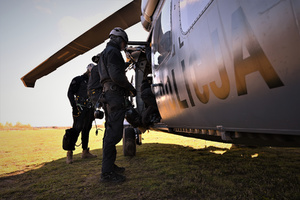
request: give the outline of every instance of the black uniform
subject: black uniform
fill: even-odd
[[[136,91],[133,86],[129,83],[127,78],[125,74],[125,63],[122,56],[120,51],[120,47],[116,44],[114,42],[110,41],[107,45],[105,50],[100,54],[100,60],[98,64],[98,68],[100,76],[101,84],[103,85],[103,89],[105,101],[104,107],[106,119],[105,127],[105,131],[103,141],[103,149],[102,172],[103,174],[113,172],[114,170],[114,165],[116,158],[116,144],[122,139],[123,133],[123,123],[125,115],[125,98],[126,94],[130,91],[136,95]]]
[[[146,108],[142,115],[142,122],[145,127],[147,127],[151,124],[154,123],[159,122],[161,118],[160,115],[155,98],[155,96],[152,91],[151,88],[151,86],[147,79],[145,80],[143,80],[141,88],[141,97],[145,104]]]
[[[88,75],[86,73],[82,75],[74,78],[73,79],[68,90],[68,96],[70,103],[72,107],[73,119],[73,127],[72,136],[74,143],[74,147],[77,140],[80,132],[81,132],[82,147],[84,151],[85,150],[88,149],[89,134],[90,128],[91,130],[93,119],[94,121],[93,109],[88,97],[87,92]]]
[[[90,75],[87,87],[88,89],[88,95],[90,98],[93,105],[94,106],[96,106],[96,104],[98,101],[98,100],[103,88],[100,82],[100,78],[97,65],[96,67],[95,65],[91,70],[91,75]]]

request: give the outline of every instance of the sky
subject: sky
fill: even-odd
[[[18,122],[36,127],[47,126],[72,126],[72,110],[67,95],[68,88],[71,81],[74,77],[85,73],[87,64],[92,63],[91,58],[102,51],[106,47],[106,42],[65,64],[52,73],[37,80],[34,88],[28,88],[24,86],[20,78],[86,31],[131,1],[127,0],[45,0],[0,0],[0,123],[4,124],[7,122],[14,124]],[[143,28],[140,22],[134,26],[126,30],[130,41],[146,41],[148,34]]]

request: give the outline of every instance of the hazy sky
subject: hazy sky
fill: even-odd
[[[98,23],[122,7],[130,2],[130,0],[35,0],[0,0],[0,123],[5,124],[6,122],[28,124],[35,126],[72,126],[72,120],[71,108],[67,96],[68,87],[73,77],[84,73],[88,64],[91,63],[91,57],[101,52],[106,45],[105,43],[82,55],[65,64],[52,73],[42,78],[37,80],[34,88],[26,88],[20,79],[23,76],[67,44]],[[147,39],[148,33],[143,29],[141,24],[139,23],[131,28],[126,30],[131,41],[142,41]]]

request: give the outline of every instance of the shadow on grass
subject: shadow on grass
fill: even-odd
[[[144,144],[137,147],[137,155],[133,157],[123,157],[122,152],[122,146],[118,146],[117,164],[126,168],[125,174],[127,181],[121,184],[100,183],[102,149],[90,151],[98,158],[88,159],[81,159],[81,154],[74,155],[74,163],[69,165],[65,164],[65,158],[46,163],[40,168],[29,171],[22,174],[0,178],[0,199],[7,199],[300,199],[300,149],[296,148],[238,148],[229,150],[222,154],[212,153],[223,149],[209,147],[204,149],[195,149],[178,145],[158,144]]]

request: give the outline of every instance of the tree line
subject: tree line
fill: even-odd
[[[23,124],[19,122],[18,121],[15,125],[11,124],[13,123],[7,122],[4,124],[0,123],[0,130],[18,130],[23,129],[21,130],[26,129],[32,129],[33,127],[29,124]]]

